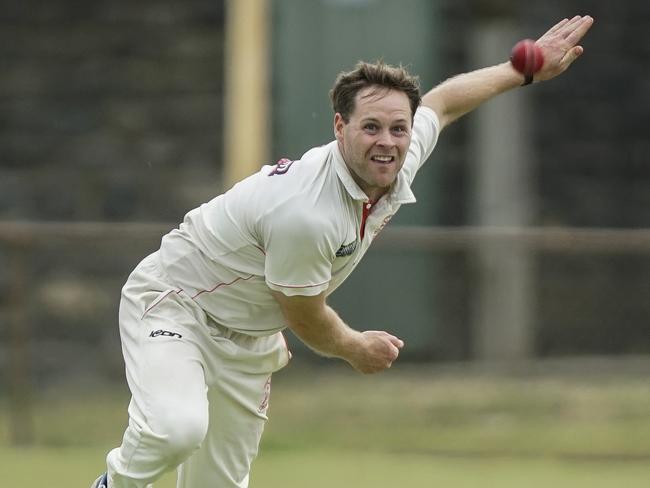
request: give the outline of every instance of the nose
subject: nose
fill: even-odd
[[[395,146],[395,143],[392,135],[389,130],[383,130],[379,135],[376,143],[379,147],[386,148],[391,148]]]

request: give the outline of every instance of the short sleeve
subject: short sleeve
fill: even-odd
[[[417,109],[414,120],[411,142],[403,169],[409,183],[412,184],[415,175],[420,168],[429,157],[434,149],[437,142],[440,129],[440,123],[437,114],[431,109],[425,106],[421,106]]]
[[[289,296],[298,295],[315,296],[327,289],[331,278],[332,265],[335,255],[329,224],[310,217],[299,211],[295,214],[288,216],[286,212],[278,211],[265,217],[262,230],[265,254],[265,279],[268,287]]]

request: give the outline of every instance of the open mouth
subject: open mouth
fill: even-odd
[[[371,157],[371,160],[378,163],[383,164],[387,164],[391,163],[395,160],[395,156],[383,155],[376,155]]]

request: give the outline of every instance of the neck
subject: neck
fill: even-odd
[[[371,202],[376,202],[385,194],[393,189],[396,183],[396,180],[392,182],[390,186],[385,188],[379,187],[374,187],[369,185],[360,177],[357,174],[348,162],[346,156],[344,149],[339,140],[338,145],[341,156],[350,174],[355,182],[366,195]]]
[[[391,190],[394,184],[394,181],[392,185],[386,188],[370,186],[363,179],[358,176],[350,166],[347,167],[352,177],[355,182],[361,189],[366,195],[371,202],[375,202],[379,200],[382,196]]]

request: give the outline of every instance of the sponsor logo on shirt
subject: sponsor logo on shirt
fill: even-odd
[[[341,257],[348,256],[354,253],[358,245],[358,241],[356,240],[348,244],[344,244],[338,249],[336,253],[336,257]]]

